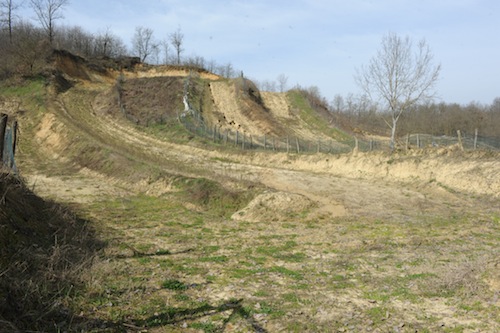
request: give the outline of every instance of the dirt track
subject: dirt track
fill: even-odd
[[[100,118],[93,129],[101,131],[97,136],[109,136],[109,143],[118,139],[136,151],[148,152],[143,158],[149,158],[157,164],[164,160],[166,165],[185,165],[190,167],[174,170],[167,167],[168,172],[179,172],[187,176],[202,175],[208,178],[242,180],[260,183],[277,192],[277,196],[290,194],[303,196],[311,202],[310,218],[324,214],[333,216],[364,215],[381,217],[429,213],[433,211],[441,213],[454,210],[482,209],[467,201],[468,194],[498,197],[500,190],[500,180],[496,175],[500,167],[498,161],[487,159],[477,160],[444,155],[438,156],[401,156],[399,161],[390,161],[394,157],[377,154],[332,156],[320,154],[299,156],[283,154],[257,153],[242,155],[227,154],[163,142],[146,136],[132,128],[115,122],[110,118]],[[97,173],[82,169],[73,180],[69,177],[46,177],[42,175],[27,176],[37,189],[49,192],[51,196],[70,201],[87,200],[93,196],[105,195],[122,192],[127,188],[137,192],[164,193],[169,191],[169,185],[161,182],[142,182],[130,184],[125,180],[106,177]],[[53,151],[64,147],[64,132],[49,132],[59,127],[52,124],[41,129],[37,136],[40,140],[49,145]],[[275,211],[286,211],[291,208],[285,202],[280,206],[271,207]],[[57,154],[53,158],[59,158]]]
[[[38,143],[46,150],[47,156],[57,162],[66,160],[63,152],[73,145],[71,136],[80,130],[83,136],[90,136],[103,144],[119,151],[125,149],[127,154],[135,151],[137,158],[161,167],[171,173],[182,173],[188,176],[202,175],[211,178],[229,177],[237,181],[242,179],[258,182],[279,192],[301,195],[315,203],[314,214],[327,212],[335,216],[350,214],[391,215],[411,210],[421,212],[447,207],[463,206],[468,194],[498,198],[500,194],[500,163],[494,154],[466,153],[450,149],[415,152],[411,154],[389,155],[380,153],[336,155],[317,154],[313,155],[295,155],[263,153],[231,154],[170,143],[148,136],[134,128],[131,124],[111,116],[101,116],[100,110],[93,108],[93,102],[84,91],[75,90],[66,93],[54,107],[54,113],[46,113],[35,136]],[[130,184],[124,179],[110,179],[101,175],[98,182],[144,192],[157,193],[168,191],[168,184],[145,182]],[[36,181],[39,188],[51,180],[42,176],[29,176],[32,183]],[[89,176],[89,172],[80,171],[78,175],[79,188],[84,188],[83,179]],[[275,101],[267,106],[278,105],[277,115],[284,112],[282,102]],[[63,192],[68,195],[68,191],[47,186],[47,190],[54,192]],[[216,90],[231,90],[230,86],[220,83]],[[91,96],[102,96],[98,88]],[[93,181],[89,180],[89,188],[94,188]],[[81,196],[76,191],[74,201]],[[95,171],[90,178],[95,178]]]

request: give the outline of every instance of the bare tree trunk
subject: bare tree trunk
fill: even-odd
[[[397,122],[398,118],[394,117],[392,118],[393,122],[391,129],[390,147],[390,148],[392,152],[395,148],[395,138]]]

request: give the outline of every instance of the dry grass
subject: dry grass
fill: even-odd
[[[90,266],[96,249],[101,245],[94,237],[92,230],[87,223],[76,216],[67,208],[60,205],[42,200],[25,187],[21,180],[11,175],[1,173],[0,178],[0,192],[4,198],[0,206],[0,275],[0,330],[11,331],[15,328],[21,330],[53,330],[57,327],[63,329],[71,315],[67,300],[73,297],[78,287],[82,282],[79,277],[83,269]]]

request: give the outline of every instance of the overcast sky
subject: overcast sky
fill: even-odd
[[[288,85],[316,86],[330,102],[337,93],[343,96],[361,93],[353,78],[357,68],[367,64],[379,48],[382,37],[390,32],[403,36],[408,35],[416,42],[424,37],[434,54],[436,63],[442,64],[441,77],[436,87],[441,101],[467,104],[473,101],[490,104],[495,97],[500,97],[500,0],[276,0],[71,0],[64,12],[65,18],[56,24],[77,25],[92,33],[103,32],[108,28],[129,46],[137,25],[153,29],[156,39],[163,39],[180,27],[184,35],[184,56],[197,55],[221,64],[230,63],[250,78],[275,81],[280,73],[288,76]]]

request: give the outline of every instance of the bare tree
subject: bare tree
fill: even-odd
[[[32,75],[41,70],[44,65],[44,60],[49,53],[50,47],[47,40],[43,38],[44,30],[37,28],[28,22],[20,22],[14,26],[14,33],[16,37],[13,42],[13,51],[19,71],[25,75]]]
[[[224,75],[223,76],[227,78],[231,78],[235,76],[235,71],[233,66],[229,61],[227,64],[223,66],[223,71]]]
[[[165,65],[167,65],[169,62],[169,52],[170,48],[169,45],[168,40],[165,39],[160,42],[160,45],[164,54],[163,63]]]
[[[54,37],[54,22],[55,20],[63,18],[61,11],[63,10],[65,6],[69,4],[69,0],[30,0],[31,6],[35,12],[39,22],[46,31],[48,35],[50,44],[52,45]]]
[[[9,33],[9,41],[12,45],[12,37],[13,23],[15,16],[15,12],[20,6],[20,4],[13,0],[1,0],[0,3],[0,21],[1,23],[6,25]]]
[[[285,74],[280,74],[277,78],[278,83],[279,87],[279,91],[282,93],[286,91],[287,90],[287,86],[288,78]]]
[[[184,39],[184,35],[181,30],[182,29],[178,28],[177,31],[169,35],[169,38],[176,51],[177,57],[177,65],[180,65],[180,55],[184,50],[182,47]]]
[[[55,30],[56,35],[54,41],[60,48],[67,50],[75,54],[86,57],[93,55],[93,50],[95,38],[92,34],[86,31],[80,26],[58,26]]]
[[[140,27],[136,27],[134,36],[132,41],[132,45],[133,49],[141,60],[141,62],[145,62],[147,58],[155,52],[158,48],[158,43],[155,42],[153,36],[153,30],[149,28]]]
[[[500,114],[500,97],[495,97],[490,107],[490,111],[492,112],[496,112],[496,113]]]
[[[412,42],[409,37],[402,38],[395,34],[390,33],[382,39],[381,48],[371,60],[368,67],[362,67],[355,76],[356,83],[372,98],[374,94],[380,98],[388,108],[392,116],[392,124],[388,124],[391,129],[391,148],[394,149],[397,123],[401,115],[422,101],[429,100],[434,97],[434,86],[439,76],[441,65],[433,66],[433,55],[424,39],[417,44],[417,50],[414,53]]]
[[[100,33],[95,37],[94,42],[94,49],[93,53],[95,56],[114,57],[122,56],[127,54],[127,49],[120,37],[117,36],[112,33],[109,26],[104,33]]]
[[[216,70],[217,65],[215,61],[216,60],[211,59],[211,60],[207,62],[206,68],[209,72],[214,73]]]
[[[275,81],[265,80],[258,82],[256,81],[258,80],[254,80],[259,89],[260,90],[268,92],[276,92],[277,90]]]
[[[104,33],[100,33],[95,37],[94,46],[94,52],[93,50],[94,55],[107,57],[111,56],[112,44],[113,39],[113,35],[109,27],[107,27],[105,32]]]
[[[152,61],[151,62],[158,65],[161,64],[160,55],[161,51],[160,44],[158,43],[154,43],[152,47],[151,57]]]
[[[345,108],[344,98],[339,94],[336,94],[332,102],[333,111],[339,113],[343,112]]]

